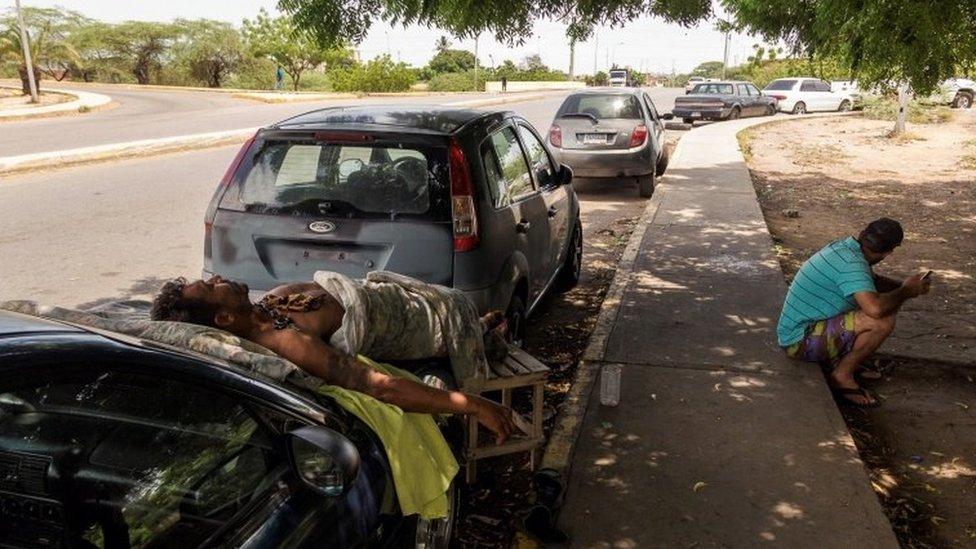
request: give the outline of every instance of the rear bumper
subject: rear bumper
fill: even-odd
[[[583,177],[629,177],[646,175],[654,171],[655,161],[654,149],[649,143],[644,146],[625,150],[594,150],[552,149],[557,161],[568,165],[573,171],[574,176]]]
[[[696,108],[680,107],[676,105],[672,112],[676,118],[707,119],[718,119],[727,117],[731,112],[731,108]]]

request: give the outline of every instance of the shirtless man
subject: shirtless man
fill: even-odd
[[[154,300],[151,316],[154,320],[182,321],[219,328],[261,345],[329,384],[364,393],[409,412],[434,414],[449,413],[475,416],[479,422],[494,433],[498,444],[503,443],[515,429],[511,410],[479,396],[434,388],[408,379],[386,375],[371,368],[350,355],[339,351],[327,343],[341,325],[344,312],[342,304],[316,283],[289,284],[275,288],[258,305],[250,302],[246,284],[228,281],[216,275],[207,280],[198,280],[191,283],[181,278],[167,282]]]

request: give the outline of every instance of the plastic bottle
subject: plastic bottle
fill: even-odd
[[[620,392],[621,374],[622,366],[618,364],[604,364],[601,369],[601,380],[600,401],[603,406],[617,406],[620,398]]]

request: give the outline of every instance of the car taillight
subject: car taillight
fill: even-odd
[[[769,96],[779,101],[785,100],[786,98],[786,96],[785,95],[775,94],[769,94]]]
[[[221,199],[233,180],[234,175],[242,162],[245,155],[257,137],[258,133],[254,133],[242,146],[221,179],[209,205],[205,215],[205,227],[209,237],[209,232],[215,216],[217,208]]]
[[[551,128],[549,133],[549,137],[551,145],[555,147],[562,147],[562,139],[561,128],[557,125],[554,124]]]
[[[643,145],[647,138],[648,132],[647,127],[642,124],[637,126],[636,126],[632,133],[629,146],[631,148]]]
[[[448,152],[450,173],[454,250],[459,253],[475,249],[479,242],[477,220],[473,191],[468,164],[463,151],[456,140],[452,140]]]

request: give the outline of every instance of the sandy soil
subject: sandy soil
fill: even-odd
[[[5,88],[0,88],[0,110],[17,109],[28,109],[37,106],[43,106],[61,103],[73,100],[73,96],[57,93],[50,93],[44,92],[39,95],[40,104],[36,105],[30,103],[30,96],[26,96],[21,94],[20,90]]]
[[[892,123],[856,118],[798,120],[754,129],[739,137],[786,277],[790,279],[805,259],[829,241],[847,234],[856,234],[865,223],[882,215],[900,220],[906,230],[906,243],[878,267],[878,272],[897,277],[930,269],[935,272],[932,294],[908,303],[899,316],[899,329],[881,350],[896,357],[875,359],[888,372],[873,388],[884,403],[879,409],[867,410],[840,406],[871,474],[872,483],[903,547],[976,547],[976,373],[976,111],[954,111],[952,122],[938,125],[910,125],[908,136],[894,140],[885,136]]]
[[[951,123],[932,125],[910,125],[907,137],[895,140],[885,136],[892,123],[854,117],[792,121],[752,129],[743,137],[755,186],[786,275],[789,279],[806,258],[833,239],[858,232],[868,221],[885,215],[899,220],[907,231],[904,245],[878,267],[878,272],[897,278],[932,269],[935,273],[932,294],[906,304],[896,333],[884,350],[900,355],[976,363],[976,242],[976,109],[954,111]]]

